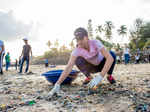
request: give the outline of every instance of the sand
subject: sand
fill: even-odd
[[[143,108],[142,104],[146,106],[147,111],[150,110],[150,64],[131,64],[127,65],[119,64],[115,66],[114,74],[113,74],[118,84],[112,85],[108,83],[107,79],[104,79],[102,83],[97,90],[92,93],[94,94],[89,94],[86,86],[82,86],[82,83],[85,77],[81,72],[75,81],[70,85],[65,85],[61,86],[61,92],[55,97],[49,100],[45,99],[45,97],[51,89],[54,86],[48,82],[41,74],[47,71],[57,69],[64,69],[65,66],[58,66],[55,68],[45,68],[44,65],[31,65],[29,70],[33,72],[29,74],[24,74],[20,75],[14,68],[10,68],[9,72],[4,71],[4,75],[0,76],[0,112],[58,112],[135,112],[136,109],[140,111],[140,105],[142,109]],[[35,104],[31,105],[23,104],[28,101],[34,100]],[[98,74],[93,74],[96,75]]]

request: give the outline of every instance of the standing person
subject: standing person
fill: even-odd
[[[5,52],[4,43],[1,39],[0,41],[0,73],[2,76],[3,72],[3,59]]]
[[[10,66],[10,55],[8,51],[5,57],[6,67],[6,71],[8,71],[8,69]]]
[[[130,55],[129,52],[130,52],[128,47],[126,46],[128,45],[125,45],[124,52],[124,58],[125,64],[128,64],[130,59]]]
[[[88,33],[86,29],[79,27],[81,28],[77,28],[74,33],[76,41],[77,41],[77,46],[73,51],[71,55],[68,63],[65,69],[56,83],[53,89],[49,92],[47,97],[49,98],[50,97],[54,95],[52,94],[59,92],[60,88],[60,84],[64,81],[71,71],[74,65],[76,65],[79,69],[86,77],[85,82],[89,83],[88,86],[90,88],[94,88],[92,87],[98,86],[99,82],[100,84],[106,74],[108,74],[107,79],[111,84],[115,83],[115,80],[112,75],[113,71],[116,61],[116,57],[114,53],[112,51],[108,52],[105,48],[103,44],[98,40],[89,40],[88,35]],[[96,77],[92,78],[91,73],[96,73],[99,72],[99,73]]]
[[[18,62],[17,58],[15,61],[15,67],[17,71]]]
[[[23,73],[22,72],[24,61],[26,61],[26,66],[25,73],[27,73],[29,68],[29,62],[32,57],[32,51],[31,47],[28,43],[28,38],[23,38],[23,40],[25,44],[23,47],[23,49],[20,57],[21,61],[20,65],[20,69],[19,73]]]
[[[48,67],[48,59],[46,57],[45,62],[45,67]]]

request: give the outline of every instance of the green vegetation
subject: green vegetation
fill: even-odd
[[[128,35],[130,40],[130,41],[128,44],[131,50],[131,51],[135,51],[139,48],[140,50],[144,50],[143,49],[150,46],[150,22],[143,21],[141,18],[137,18],[134,22],[132,26],[128,32],[128,29],[126,25],[121,25],[117,30],[118,35],[123,39],[123,38],[127,38]],[[122,48],[120,44],[118,43],[112,43],[111,40],[113,37],[113,33],[112,33],[115,27],[112,21],[107,21],[102,25],[97,25],[97,26],[94,31],[93,29],[92,21],[90,18],[88,21],[87,28],[90,40],[91,39],[96,39],[101,41],[109,50],[114,48],[117,53],[118,51],[122,52]],[[43,56],[39,56],[38,59],[43,59],[48,58],[50,63],[53,64],[66,64],[72,51],[75,47],[76,46],[74,42],[75,41],[71,41],[69,45],[70,46],[64,45],[60,46],[59,41],[57,38],[54,42],[50,41],[50,40],[46,43],[49,49],[47,52],[45,52]],[[95,35],[96,33],[96,37]]]
[[[150,35],[150,22],[145,22],[141,19],[139,18],[137,19],[136,19],[134,23],[134,27],[130,30],[130,40],[131,40],[129,44],[130,45],[130,49],[134,50],[138,49],[138,48],[142,50],[149,45]]]

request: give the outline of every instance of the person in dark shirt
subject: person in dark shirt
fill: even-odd
[[[18,62],[17,58],[15,61],[15,67],[17,71]]]
[[[26,66],[25,73],[27,73],[29,68],[29,62],[32,57],[32,51],[31,47],[28,43],[28,39],[26,38],[22,39],[24,40],[25,44],[23,47],[22,53],[20,57],[21,61],[20,65],[20,69],[19,73],[23,73],[22,72],[24,61],[26,61]]]

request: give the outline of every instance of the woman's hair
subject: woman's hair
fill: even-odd
[[[77,28],[74,32],[74,35],[76,39],[83,39],[86,35],[88,38],[88,34],[87,30],[81,27]]]

